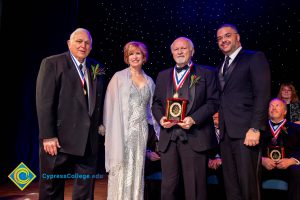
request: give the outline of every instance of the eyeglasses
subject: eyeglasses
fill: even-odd
[[[291,92],[293,90],[283,89],[285,90],[281,90],[284,92]]]
[[[227,33],[222,36],[218,36],[217,38],[217,42],[219,42],[224,39],[228,39],[232,37],[231,36],[234,34],[239,34],[237,33]]]

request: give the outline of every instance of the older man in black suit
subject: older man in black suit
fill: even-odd
[[[215,136],[212,115],[218,110],[219,100],[219,95],[217,87],[217,75],[215,71],[208,67],[204,66],[198,66],[191,61],[194,51],[194,46],[191,40],[184,37],[179,37],[171,44],[171,52],[176,63],[175,67],[170,68],[159,73],[157,79],[152,108],[153,114],[162,127],[159,142],[159,149],[161,154],[162,174],[162,187],[161,191],[163,200],[171,200],[180,198],[178,194],[179,180],[182,175],[184,184],[185,198],[191,200],[202,199],[206,199],[206,184],[207,154],[207,150],[217,145],[217,141]],[[188,100],[185,117],[178,123],[166,121],[165,113],[168,108],[166,99],[174,97]]]
[[[269,128],[263,138],[263,151],[262,164],[264,168],[262,175],[263,180],[272,178],[284,179],[282,180],[288,181],[288,200],[300,200],[300,125],[290,122],[288,122],[285,118],[287,111],[286,103],[282,100],[275,98],[270,102],[269,107],[269,119],[268,124]]]
[[[93,199],[94,183],[97,163],[98,141],[98,128],[102,121],[102,110],[105,91],[105,79],[102,73],[99,63],[87,57],[92,49],[92,38],[88,30],[79,28],[72,33],[68,42],[69,51],[61,54],[45,58],[41,64],[37,80],[36,91],[36,103],[39,126],[40,146],[40,188],[39,197],[41,200],[48,199],[64,199],[64,183],[65,179],[74,177],[74,186],[72,199]],[[53,179],[47,180],[48,175],[56,175]]]
[[[259,168],[261,159],[259,156],[259,144],[260,136],[266,128],[265,122],[267,118],[268,103],[270,99],[270,94],[271,86],[269,65],[263,53],[261,52],[250,51],[242,49],[240,38],[237,28],[231,24],[224,24],[217,29],[217,38],[218,46],[225,56],[224,62],[220,63],[219,70],[220,96],[220,124],[219,122],[221,137],[220,147],[221,151],[224,178],[227,200],[253,200],[260,199],[258,167]]]

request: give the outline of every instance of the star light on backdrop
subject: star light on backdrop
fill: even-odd
[[[238,27],[241,38],[242,46],[246,49],[264,51],[269,61],[272,73],[272,85],[276,93],[280,82],[290,81],[294,82],[298,90],[300,90],[299,77],[297,73],[300,41],[300,10],[296,2],[291,0],[283,1],[276,0],[272,1],[263,0],[259,1],[237,0],[230,1],[220,0],[213,1],[207,0],[203,1],[181,0],[148,0],[142,1],[138,0],[118,1],[114,0],[108,1],[94,0],[90,1],[79,1],[79,25],[88,28],[92,32],[94,43],[92,55],[105,64],[107,73],[111,77],[116,71],[126,67],[123,61],[123,47],[128,41],[137,40],[147,44],[149,51],[149,60],[144,67],[145,71],[155,79],[159,71],[174,65],[169,46],[176,37],[183,36],[190,38],[195,46],[194,62],[215,67],[224,59],[223,55],[218,49],[216,41],[216,28],[223,23],[233,23]]]

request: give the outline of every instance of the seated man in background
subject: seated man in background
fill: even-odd
[[[287,112],[286,103],[282,100],[275,98],[269,104],[269,129],[263,138],[263,149],[262,166],[263,164],[262,179],[263,181],[271,178],[284,180],[288,182],[288,200],[300,200],[300,125],[296,124],[292,122],[288,122],[285,118]]]
[[[158,137],[160,136],[157,136],[152,125],[148,125],[149,129],[148,135],[147,146],[145,165],[145,196],[144,194],[145,200],[159,200],[161,192],[160,193],[161,181],[161,167],[160,156],[157,147],[158,141]]]
[[[221,166],[222,162],[221,158],[220,157],[220,152],[219,145],[214,149],[213,148],[212,153],[209,159],[208,165],[209,169],[213,169],[215,170],[220,169],[219,167]],[[220,141],[219,124],[219,114],[218,112],[213,115],[213,119],[215,128],[215,132],[217,140],[218,140],[218,145]]]
[[[211,190],[209,187],[208,195],[209,199],[221,198],[225,198],[225,193],[223,176],[222,169],[222,162],[220,154],[220,149],[219,145],[217,147],[211,150],[210,149],[208,164],[208,177],[215,175],[217,178],[218,182],[217,187]],[[219,123],[219,114],[217,111],[213,116],[213,120],[214,124],[216,137],[219,144],[220,140]],[[210,183],[210,181],[208,178],[208,183]],[[217,189],[217,193],[215,192]]]
[[[158,137],[155,132],[152,125],[148,125],[149,127],[148,137],[147,144],[146,159],[145,172],[145,176],[147,176],[157,172],[161,172],[161,168],[160,157],[157,147],[158,141]]]
[[[146,156],[145,165],[145,188],[144,199],[147,200],[160,200],[161,198],[161,166],[160,155],[158,151],[158,141],[159,135],[156,134],[152,125],[148,125],[149,128],[147,144]],[[179,199],[184,200],[184,190],[183,186],[182,179],[180,179],[180,184]]]

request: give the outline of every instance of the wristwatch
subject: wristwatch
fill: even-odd
[[[296,161],[295,165],[300,165],[300,161],[298,159],[291,157],[292,159]]]
[[[259,131],[259,129],[253,128],[251,128],[252,131],[256,133],[260,132]]]

